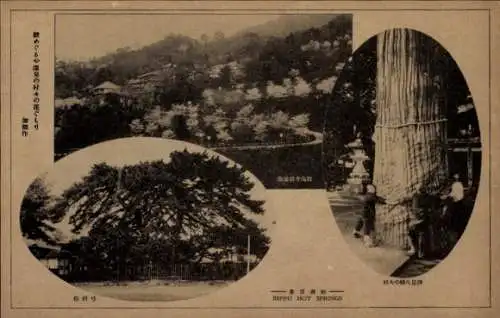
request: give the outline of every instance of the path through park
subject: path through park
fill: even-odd
[[[337,192],[328,192],[329,203],[337,225],[343,236],[345,241],[356,255],[368,265],[377,272],[384,275],[391,275],[402,265],[409,259],[403,250],[381,246],[370,248],[365,247],[363,243],[360,239],[355,238],[352,234],[355,225],[362,208],[362,202],[355,196]]]
[[[208,148],[215,151],[220,150],[228,150],[232,149],[237,150],[265,149],[270,149],[283,148],[301,146],[307,146],[321,144],[323,141],[323,135],[320,133],[305,129],[304,134],[312,135],[314,138],[312,141],[300,143],[278,144],[255,144],[251,145],[233,146],[220,146],[210,147]]]

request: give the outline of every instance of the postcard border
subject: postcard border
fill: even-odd
[[[37,310],[50,310],[69,309],[78,310],[87,309],[96,310],[137,309],[160,309],[164,310],[195,309],[277,309],[321,310],[338,309],[342,310],[349,309],[368,309],[372,308],[389,309],[436,309],[440,308],[447,309],[461,309],[492,308],[492,223],[491,204],[492,186],[491,179],[492,173],[491,164],[492,160],[491,147],[491,130],[492,126],[491,119],[491,67],[492,63],[491,44],[492,37],[491,28],[491,14],[492,8],[435,9],[431,8],[411,9],[344,9],[340,10],[300,9],[288,9],[282,10],[272,9],[175,9],[167,11],[149,9],[29,9],[9,8],[9,15],[10,34],[9,43],[9,63],[10,79],[9,88],[10,120],[10,137],[9,146],[11,166],[13,161],[12,142],[12,89],[13,85],[12,76],[12,13],[17,11],[34,12],[53,12],[53,43],[55,52],[56,40],[55,36],[57,15],[121,15],[125,14],[132,15],[180,15],[189,14],[206,15],[210,14],[227,15],[250,15],[254,14],[267,15],[275,14],[279,11],[280,15],[303,14],[301,13],[316,14],[341,13],[353,15],[357,12],[384,11],[424,11],[442,11],[446,12],[461,11],[488,11],[488,78],[489,82],[488,89],[489,102],[488,109],[488,130],[489,136],[488,143],[489,153],[488,158],[489,162],[488,167],[488,184],[489,232],[489,306],[483,306],[323,306],[319,307],[291,306],[257,306],[249,307],[239,306],[235,307],[227,306],[222,307],[214,306],[201,307],[191,306],[166,306],[128,306],[122,307],[118,306],[104,307],[76,306],[34,307],[14,306],[12,294],[12,279],[13,257],[12,242],[13,238],[12,215],[10,217],[10,286],[9,290],[10,302],[10,309]],[[10,209],[12,212],[12,190],[13,172],[10,168]],[[301,188],[293,189],[300,192]]]

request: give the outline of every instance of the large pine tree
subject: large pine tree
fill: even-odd
[[[213,259],[224,250],[240,249],[245,246],[248,234],[254,239],[252,254],[260,258],[267,252],[269,241],[264,229],[250,216],[264,214],[263,201],[253,199],[251,192],[255,185],[245,174],[243,169],[206,153],[191,153],[187,151],[172,152],[169,162],[159,161],[145,162],[119,168],[103,163],[95,165],[87,176],[65,191],[58,200],[54,208],[56,214],[69,214],[69,221],[74,233],[81,233],[93,243],[85,247],[93,250],[79,254],[79,258],[89,258],[89,266],[102,267],[106,264],[113,264],[113,271],[120,273],[125,266],[141,266],[145,259],[166,266],[198,263],[204,259]],[[100,246],[98,250],[92,248]]]

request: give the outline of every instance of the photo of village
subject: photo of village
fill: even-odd
[[[257,176],[269,188],[323,188],[321,158],[323,118],[326,106],[331,103],[332,89],[347,59],[352,54],[352,16],[347,14],[285,15],[67,15],[61,14],[56,17],[55,105],[54,157],[56,161],[78,150],[104,141],[118,138],[139,136],[181,140],[201,145],[229,157]]]
[[[133,301],[171,301],[194,298],[220,289],[244,277],[260,263],[269,249],[271,241],[269,232],[275,220],[266,210],[265,189],[257,179],[239,166],[214,152],[197,149],[188,149],[180,142],[156,138],[126,138],[98,144],[77,152],[57,162],[53,168],[34,180],[26,191],[21,205],[20,224],[22,235],[31,253],[54,274],[68,283],[100,296]]]
[[[481,144],[478,120],[473,99],[463,75],[449,52],[433,39],[422,33],[409,29],[392,29],[371,38],[360,46],[348,60],[334,88],[333,101],[328,107],[325,120],[323,164],[330,205],[337,224],[349,247],[368,265],[381,274],[396,277],[415,277],[424,274],[438,264],[452,251],[463,235],[474,207],[481,170]]]

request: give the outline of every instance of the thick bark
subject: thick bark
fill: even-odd
[[[432,64],[435,42],[424,34],[408,29],[394,29],[379,35],[377,49],[377,118],[375,130],[375,143],[374,183],[380,196],[386,199],[387,205],[377,207],[378,234],[384,243],[401,247],[406,247],[407,226],[410,213],[410,205],[408,201],[422,187],[429,191],[437,189],[446,176],[446,156],[441,146],[444,142],[446,133],[443,107],[440,97],[440,90],[437,81],[439,74],[434,74]]]

